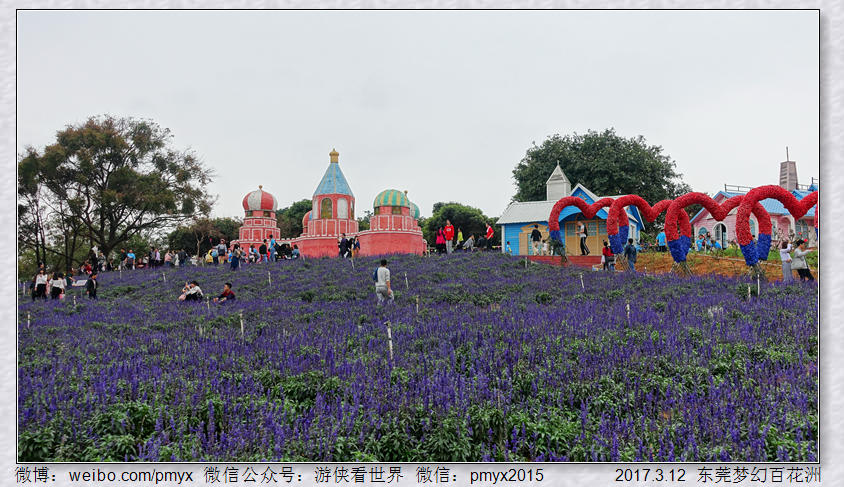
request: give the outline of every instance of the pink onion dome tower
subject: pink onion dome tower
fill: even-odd
[[[276,211],[277,207],[277,199],[271,194],[263,190],[260,184],[259,189],[248,193],[244,198],[242,203],[245,214],[243,224],[239,230],[239,244],[244,248],[248,249],[250,245],[259,246],[265,238],[268,242],[272,238],[280,239],[280,230],[277,225]]]
[[[325,256],[337,254],[337,239],[343,234],[350,236],[358,232],[358,223],[354,218],[355,206],[355,197],[339,165],[339,152],[333,150],[329,153],[330,159],[329,165],[315,191],[312,198],[312,209],[303,220],[303,240],[299,240],[300,249],[302,253],[308,256]]]
[[[426,248],[421,229],[416,218],[414,206],[407,196],[407,192],[394,189],[387,189],[377,195],[373,203],[374,213],[370,218],[370,229],[359,233],[359,237],[361,245],[361,255],[380,255],[409,253],[422,254]]]

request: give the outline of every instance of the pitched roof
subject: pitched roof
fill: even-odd
[[[325,194],[342,194],[354,197],[349,185],[337,162],[330,162],[328,167],[315,191],[313,196]]]
[[[562,181],[566,182],[570,184],[568,179],[563,172],[558,163],[555,168],[551,174],[546,182],[546,186],[550,181]]]
[[[525,223],[543,221],[547,221],[553,207],[556,201],[534,201],[532,202],[511,202],[498,220],[496,224]],[[571,196],[576,196],[591,204],[601,198],[579,184],[571,192]],[[561,211],[559,218],[561,220],[580,212],[579,208],[572,206],[568,206]],[[632,213],[630,209],[635,209],[635,207],[627,207],[628,218],[633,220],[641,224],[640,218],[638,212]],[[600,210],[597,215],[600,219],[608,219],[608,210],[605,208]]]
[[[771,215],[786,215],[790,214],[784,206],[778,199],[768,198],[760,201],[760,202],[764,209]],[[720,191],[712,198],[715,199],[720,195],[724,196],[724,199],[728,199],[732,197],[747,194],[744,193]],[[811,191],[797,190],[790,191],[797,199],[801,199],[811,193]],[[691,222],[693,223],[705,213],[708,214],[707,210],[703,208],[691,218]],[[815,207],[812,207],[804,217],[814,217]]]

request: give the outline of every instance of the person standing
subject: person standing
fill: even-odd
[[[242,256],[242,252],[240,248],[239,244],[235,244],[232,253],[230,265],[233,272],[239,268],[240,260]]]
[[[277,243],[274,236],[271,236],[269,246],[270,259],[271,263],[276,261],[277,249],[276,247]]]
[[[94,271],[89,278],[86,283],[86,293],[90,299],[97,299],[97,294],[98,284],[97,277],[98,275],[96,271]]]
[[[179,262],[179,266],[185,266],[187,262],[188,259],[187,254],[184,249],[180,249],[177,255],[178,255]]]
[[[135,267],[135,263],[136,257],[132,249],[129,249],[129,251],[126,255],[126,268],[129,269],[134,269]]]
[[[667,247],[666,246],[666,235],[663,229],[657,236],[656,241],[657,239],[658,251],[661,252],[665,252]]]
[[[487,251],[492,249],[492,245],[494,234],[494,229],[488,224],[490,223],[486,223],[486,235],[485,233],[486,241],[486,247]]]
[[[258,254],[261,262],[266,262],[267,260],[267,242],[264,238],[261,244],[258,249]]]
[[[380,267],[376,269],[375,275],[376,281],[375,288],[376,296],[378,299],[378,306],[381,306],[386,299],[389,303],[394,301],[394,295],[391,289],[390,272],[387,266],[387,259],[381,259],[380,263]]]
[[[449,219],[446,220],[446,225],[444,228],[444,232],[446,251],[447,254],[451,254],[452,250],[454,235],[454,228]]]
[[[164,262],[166,267],[173,267],[172,261],[173,259],[173,255],[172,250],[169,250],[165,253],[164,258]]]
[[[126,268],[127,254],[125,248],[121,248],[120,252],[120,256],[119,269],[122,269],[121,270]]]
[[[787,284],[793,281],[793,274],[791,265],[792,259],[790,254],[792,250],[791,244],[787,240],[783,240],[780,245],[780,249],[779,251],[781,259],[783,279],[783,283]]]
[[[37,298],[47,299],[46,292],[47,286],[49,279],[45,269],[42,266],[39,270],[34,279],[35,289],[33,296],[33,301]]]
[[[513,256],[511,255],[513,255],[511,246],[509,241],[507,241],[506,244],[506,254]]]
[[[814,277],[812,275],[805,257],[811,252],[806,246],[806,242],[802,239],[799,239],[796,243],[797,248],[794,251],[794,256],[792,260],[792,268],[797,270],[799,276],[801,281],[814,281]]]
[[[52,300],[63,298],[64,296],[66,281],[62,273],[54,273],[52,280],[50,281],[51,291],[51,298]]]
[[[636,272],[635,268],[635,264],[637,259],[637,254],[638,252],[632,238],[629,238],[627,244],[624,248],[624,252],[623,254],[627,260],[629,270],[634,273]]]
[[[444,231],[442,226],[440,226],[437,231],[436,236],[436,248],[438,253],[441,254],[446,250],[445,237]]]
[[[463,242],[464,244],[464,239],[461,228],[458,228],[457,233],[457,244],[456,248],[458,249],[462,248]]]
[[[533,255],[539,255],[539,251],[542,237],[537,224],[534,224],[533,229],[530,236],[532,243],[532,247]]]
[[[218,242],[217,249],[218,257],[221,263],[225,264],[227,259],[226,259],[228,247],[225,240],[221,238],[219,244]]]
[[[608,270],[615,271],[615,257],[607,241],[604,241],[603,244],[602,254],[604,258],[603,266],[603,270]]]
[[[588,248],[586,244],[586,240],[588,236],[587,226],[582,221],[578,221],[578,234],[580,238],[580,245],[581,255],[586,256],[590,253]]]
[[[360,242],[358,237],[354,237],[354,243],[352,253],[353,251],[353,257],[357,257],[360,251]]]
[[[349,243],[345,233],[342,233],[340,241],[338,243],[339,255],[341,258],[345,258],[349,247]]]

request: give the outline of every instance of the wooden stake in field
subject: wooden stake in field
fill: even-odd
[[[268,279],[268,285],[272,286],[271,285],[271,275],[270,271],[267,271]]]
[[[525,269],[527,269],[528,265],[528,259],[526,255],[525,259],[524,264],[525,262]]]
[[[418,315],[419,311],[420,298],[418,295],[416,298],[416,312]]]
[[[748,300],[752,299],[751,298],[751,287],[752,286],[748,285]]]
[[[406,285],[406,289],[410,290],[409,289],[409,284],[406,271],[405,273],[404,271],[404,276]]]
[[[626,302],[626,309],[627,319],[629,323],[630,317],[630,306],[629,302]]]
[[[760,278],[757,274],[757,296],[760,296]]]
[[[388,345],[390,362],[393,362],[393,348],[391,330],[391,325],[390,321],[385,322],[385,323],[387,327]]]
[[[352,257],[351,259],[350,257],[351,263],[353,270],[355,270],[354,258]]]
[[[162,273],[163,281],[164,282],[166,283],[166,275],[163,271]]]
[[[583,275],[581,272],[580,276],[580,280],[582,288],[583,289],[585,289],[585,287],[583,279]]]
[[[76,297],[74,294],[73,299],[74,307],[75,307],[77,303]]]
[[[120,268],[119,271],[119,276],[122,280],[122,268]]]
[[[240,323],[241,333],[241,337],[243,340],[244,336],[244,327],[243,314],[242,309],[239,313]]]
[[[210,297],[208,297],[207,299],[206,297],[207,310],[210,314]]]
[[[28,330],[30,326],[31,314],[30,312],[27,312],[27,328]]]

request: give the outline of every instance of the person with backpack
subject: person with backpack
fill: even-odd
[[[390,277],[390,272],[387,266],[387,259],[381,259],[379,267],[374,270],[373,279],[375,282],[375,290],[378,301],[378,306],[381,306],[386,299],[389,303],[394,301],[394,294],[391,288]]]
[[[632,238],[629,238],[627,245],[625,245],[623,254],[627,260],[629,270],[634,273],[636,272],[635,268],[635,264],[637,260],[637,254],[638,252]]]

